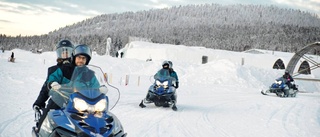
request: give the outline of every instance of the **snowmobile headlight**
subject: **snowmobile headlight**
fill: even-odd
[[[276,84],[280,85],[282,82],[283,81],[275,81]]]
[[[87,103],[83,100],[78,98],[75,98],[73,99],[74,103],[74,108],[81,112],[86,111],[88,108],[89,107]]]
[[[162,87],[167,88],[168,86],[168,81],[164,81],[162,84],[161,82],[157,80],[156,83],[157,87],[164,86]]]
[[[97,112],[97,111],[100,112],[104,111],[106,108],[106,99],[103,99],[101,100],[94,105],[94,111]]]
[[[161,82],[157,80],[156,79],[156,84],[157,86],[161,86]]]
[[[165,81],[162,83],[165,89],[166,88],[168,87],[168,81]]]
[[[84,112],[86,111],[90,113],[99,112],[105,111],[107,105],[106,103],[106,99],[103,99],[98,102],[94,105],[91,105],[86,102],[83,100],[79,98],[74,98],[74,108],[80,112]]]

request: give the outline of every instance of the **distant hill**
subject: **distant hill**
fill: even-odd
[[[253,48],[293,52],[312,42],[320,41],[320,18],[315,14],[298,10],[280,8],[275,6],[247,5],[229,5],[225,6],[217,4],[206,4],[204,5],[197,5],[177,6],[169,8],[144,11],[107,14],[100,15],[51,32],[47,35],[24,38],[10,38],[15,40],[8,41],[8,37],[4,38],[0,36],[1,41],[8,42],[9,44],[0,43],[11,48],[18,45],[19,48],[34,47],[41,48],[45,50],[52,50],[54,46],[47,45],[55,45],[61,38],[67,38],[71,40],[75,43],[86,43],[96,49],[99,54],[104,54],[106,42],[109,36],[112,40],[112,55],[130,41],[129,37],[142,38],[155,43],[164,43],[180,45],[195,46],[236,51],[242,51]],[[41,39],[32,41],[40,41],[43,44],[39,44],[32,42],[26,42],[32,39]]]

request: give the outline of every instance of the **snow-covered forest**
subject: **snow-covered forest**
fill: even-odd
[[[163,43],[192,46],[201,46],[209,48],[237,51],[243,51],[248,49],[255,48],[290,52],[294,52],[300,49],[307,44],[320,40],[320,19],[315,13],[311,13],[298,10],[280,8],[275,6],[249,5],[232,5],[207,4],[203,5],[195,5],[179,6],[163,9],[153,9],[146,11],[105,14],[81,21],[72,25],[54,30],[45,35],[37,36],[8,36],[4,34],[0,34],[0,46],[8,50],[16,48],[29,50],[34,49],[43,49],[43,51],[52,51],[58,41],[65,38],[69,39],[76,44],[84,43],[89,45],[95,49],[98,54],[104,54],[107,43],[107,38],[112,38],[112,44],[111,55],[115,55],[115,52],[124,46],[130,41],[130,37],[142,38],[155,43]]]

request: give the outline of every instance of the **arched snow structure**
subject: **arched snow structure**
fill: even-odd
[[[302,48],[302,49],[295,53],[295,54],[291,59],[288,64],[286,70],[291,74],[293,74],[294,69],[301,57],[304,57],[304,54],[308,53],[311,49],[320,47],[320,42],[316,42],[311,44],[310,44]],[[309,60],[318,67],[320,66],[317,66],[318,63],[312,60]]]
[[[273,68],[274,69],[285,69],[285,66],[282,60],[280,59],[279,59],[274,63]]]
[[[309,63],[307,61],[303,61],[300,66],[298,70],[298,73],[303,74],[308,74],[306,75],[311,74],[311,71]]]

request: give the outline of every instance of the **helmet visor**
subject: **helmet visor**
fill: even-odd
[[[169,68],[169,64],[164,64],[161,66],[165,69],[168,69]]]
[[[72,55],[73,48],[69,47],[61,47],[56,50],[57,56],[59,58],[63,59],[70,58]]]
[[[83,55],[87,55],[90,59],[91,57],[91,53],[92,55],[90,48],[86,46],[77,46],[74,50],[74,54],[73,52],[74,56],[81,55],[79,54]]]

